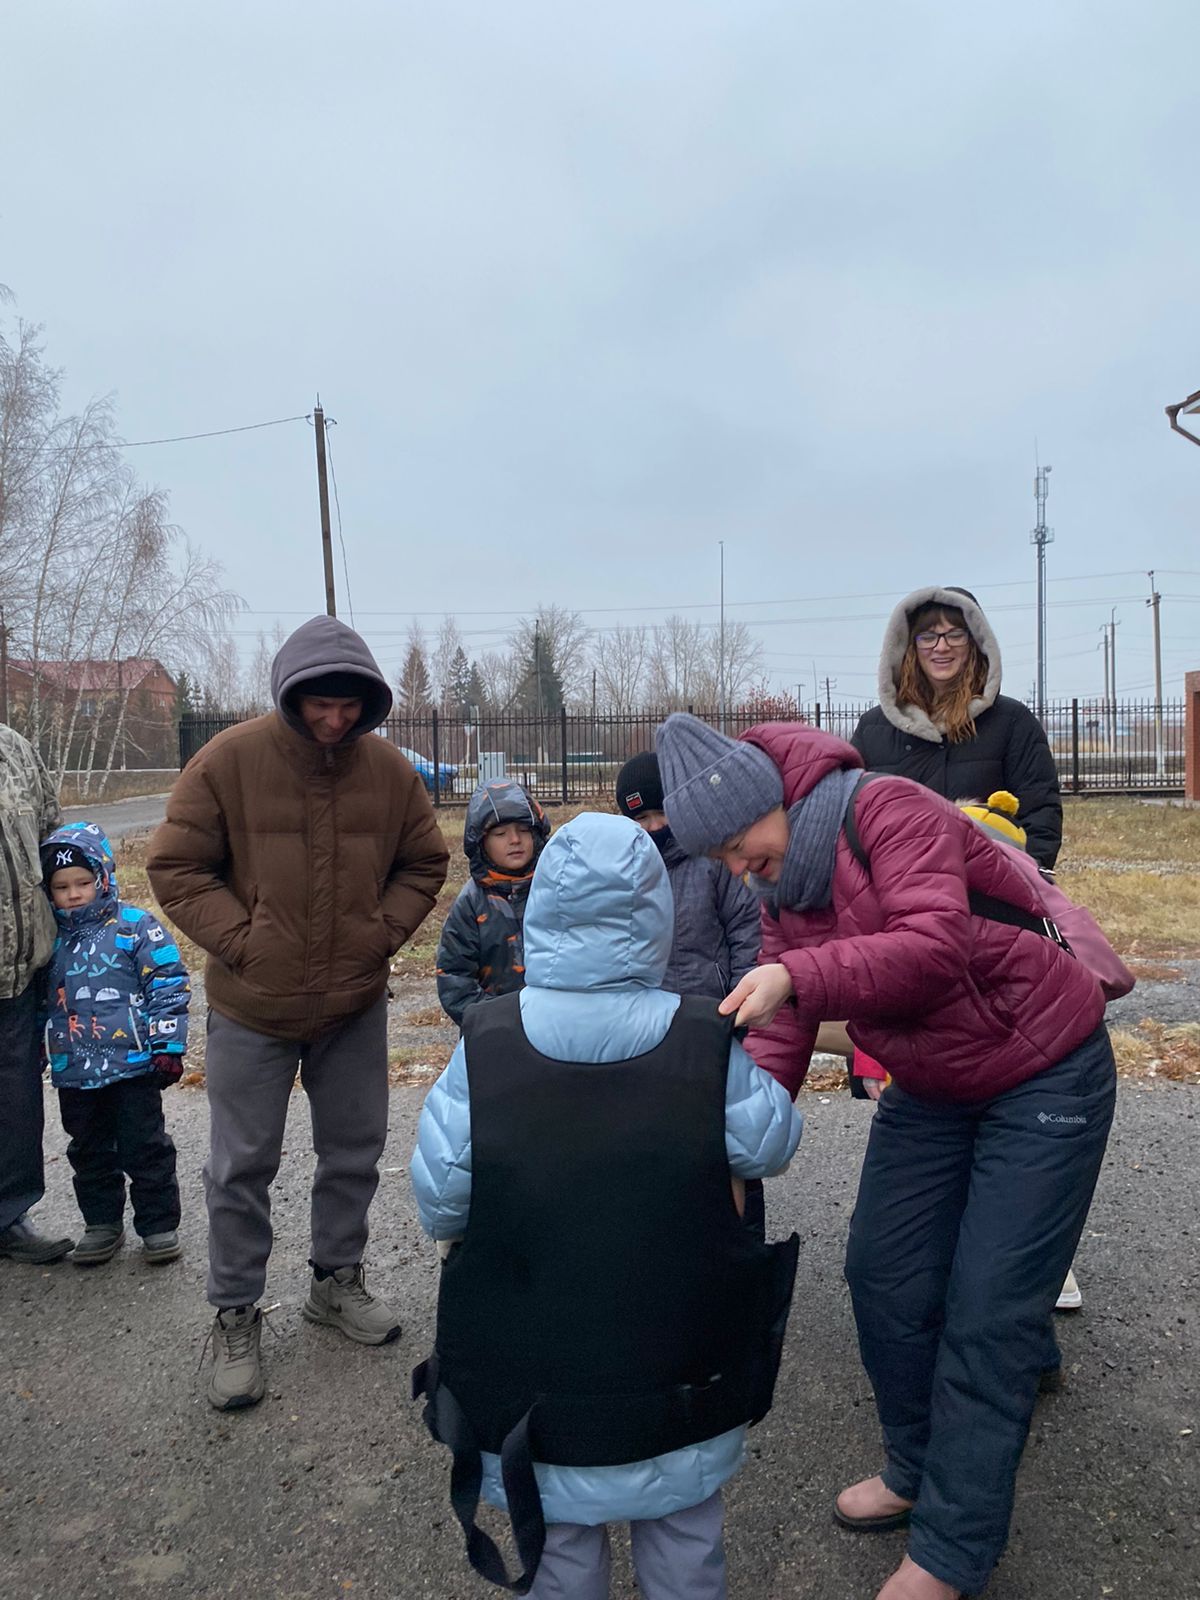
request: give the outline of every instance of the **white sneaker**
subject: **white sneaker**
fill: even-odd
[[[1082,1294],[1073,1270],[1069,1268],[1055,1307],[1056,1311],[1076,1311],[1082,1308]]]

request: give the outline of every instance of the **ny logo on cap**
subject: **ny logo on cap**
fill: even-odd
[[[69,848],[59,849],[56,854],[56,866],[61,867],[70,867],[73,863],[73,851]]]

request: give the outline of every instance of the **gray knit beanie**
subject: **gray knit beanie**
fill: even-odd
[[[689,713],[673,713],[656,729],[656,744],[664,793],[664,810],[677,843],[688,856],[704,855],[784,802],[782,776],[769,756],[755,745],[730,738]]]

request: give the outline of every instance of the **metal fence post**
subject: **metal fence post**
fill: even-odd
[[[432,758],[434,775],[433,780],[433,803],[435,807],[441,807],[440,757],[439,718],[438,712],[435,707],[432,711]]]
[[[568,804],[568,756],[567,737],[568,731],[567,714],[565,704],[560,710],[561,785],[561,798],[564,805]]]
[[[814,720],[815,725],[818,729],[822,727],[821,714],[821,702],[818,700],[814,702],[814,711],[815,715]]]
[[[1077,698],[1073,698],[1071,702],[1071,758],[1072,788],[1075,793],[1080,792],[1080,761],[1079,738],[1079,702]]]

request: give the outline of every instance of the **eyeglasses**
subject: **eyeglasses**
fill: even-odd
[[[915,634],[915,642],[918,648],[927,652],[933,651],[941,640],[952,648],[959,648],[967,643],[969,636],[968,630],[960,628],[941,631],[923,631]]]

